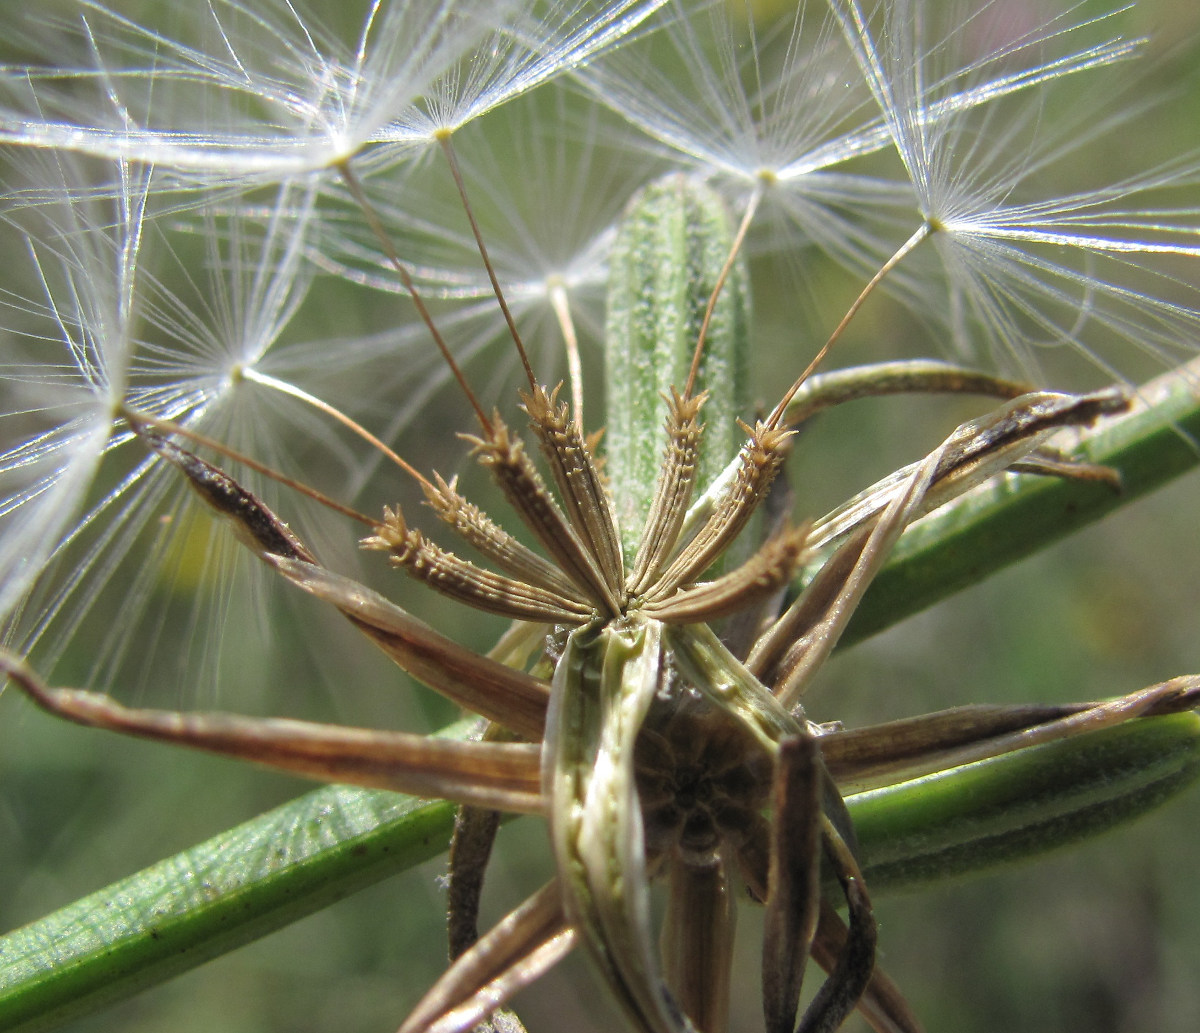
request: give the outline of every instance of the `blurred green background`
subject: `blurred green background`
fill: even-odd
[[[1195,792],[1126,830],[1046,859],[972,881],[878,902],[882,966],[904,989],[929,1030],[1121,1033],[1190,1033],[1200,1027],[1200,821],[1200,797]],[[811,717],[857,724],[970,702],[1067,701],[1115,695],[1200,667],[1200,550],[1197,545],[1200,481],[1194,476],[833,660],[814,691]],[[13,928],[305,790],[297,781],[226,762],[68,726],[45,717],[9,691],[0,698],[0,928]],[[393,1029],[442,969],[443,860],[400,876],[125,1004],[69,1025],[72,1033],[221,1030],[230,1033]],[[399,727],[435,726],[451,716],[435,703],[396,703],[405,691],[396,675],[319,607],[291,602],[267,659],[247,658],[241,684],[199,703],[243,710],[243,687],[253,696],[252,711]],[[803,509],[816,513],[937,441],[947,428],[980,411],[970,403],[893,400],[857,404],[827,417],[805,435],[789,470]],[[1195,146],[1200,103],[1196,76],[1200,19],[1191,0],[1141,2],[1129,23],[1158,40],[1145,88],[1172,91],[1165,105],[1140,121],[1113,162],[1172,155]],[[622,1023],[581,957],[574,957],[520,999],[519,1010],[531,1030],[614,1030]],[[504,828],[486,899],[486,917],[497,918],[544,881],[549,869],[544,827],[525,818]],[[394,591],[430,622],[478,648],[500,627],[398,583]],[[736,994],[733,1030],[759,1029],[756,916],[743,908],[739,932],[745,992]],[[864,311],[845,362],[877,357],[866,342],[921,333],[905,314],[882,302]],[[757,399],[770,401],[777,384],[794,376],[794,359],[764,347],[756,358]],[[786,328],[785,299],[755,298],[764,343]],[[308,334],[345,332],[358,315],[326,308],[306,313]],[[460,413],[454,403],[419,428],[440,443]],[[453,456],[459,446],[423,445],[410,434],[407,453]]]

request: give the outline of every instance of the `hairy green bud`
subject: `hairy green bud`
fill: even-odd
[[[611,256],[606,337],[607,468],[626,552],[634,550],[648,513],[662,461],[664,406],[660,396],[685,386],[707,307],[732,249],[734,237],[730,217],[721,197],[699,182],[677,175],[658,181],[637,194],[626,213]],[[745,437],[736,420],[745,416],[748,357],[748,291],[744,265],[736,261],[716,301],[706,335],[694,394],[707,389],[712,394],[703,411],[704,433],[697,485],[704,489],[736,453]]]

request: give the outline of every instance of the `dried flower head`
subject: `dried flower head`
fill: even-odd
[[[1142,259],[1192,260],[1195,207],[1123,209],[1133,186],[1019,205],[1009,195],[1037,162],[993,161],[1001,149],[954,149],[968,124],[1049,83],[1110,66],[1137,48],[1113,40],[1048,61],[1028,55],[1059,37],[1052,21],[1004,49],[930,75],[925,65],[956,49],[898,3],[884,35],[858,4],[834,2],[820,19],[804,6],[770,33],[709,4],[370,5],[351,45],[296,6],[211,5],[201,15],[206,42],[146,29],[105,8],[86,7],[74,67],[7,66],[6,140],[50,155],[54,176],[9,192],[6,222],[29,236],[40,300],[10,295],[18,337],[3,383],[14,392],[2,459],[6,637],[23,653],[72,641],[112,593],[153,612],[160,567],[146,563],[133,589],[106,577],[118,562],[139,566],[138,537],[179,521],[182,482],[277,576],[336,609],[402,669],[487,723],[466,742],[290,720],[130,708],[100,693],[49,688],[28,663],[3,654],[7,676],[44,708],[81,723],[224,753],[318,779],[460,803],[451,870],[451,967],[405,1021],[403,1032],[468,1030],[582,943],[635,1030],[723,1030],[731,1010],[734,901],[745,894],[765,907],[761,997],[767,1031],[836,1029],[857,1005],[877,1029],[916,1030],[916,1018],[879,966],[863,849],[843,795],[1050,742],[1094,743],[1105,731],[1160,745],[1089,801],[1105,821],[1155,800],[1194,772],[1194,728],[1129,719],[1190,708],[1198,684],[1183,677],[1108,703],[1020,709],[974,708],[856,732],[810,723],[801,702],[905,530],[926,513],[1011,469],[1112,488],[1113,471],[1062,451],[1055,433],[1125,414],[1130,394],[1033,392],[995,377],[931,364],[812,374],[880,283],[921,299],[919,255],[935,242],[951,288],[950,325],[977,346],[1023,351],[1040,330],[1093,355],[1090,332],[1138,341],[1168,360],[1194,329],[1197,306],[1167,278],[1147,289]],[[773,492],[799,424],[818,410],[855,397],[920,390],[980,392],[1006,401],[824,518],[793,527],[786,492]],[[748,302],[744,244],[757,259],[797,228],[861,277],[825,348],[797,345],[810,364],[751,426],[746,391]],[[277,484],[370,529],[363,545],[456,603],[514,622],[491,655],[475,653],[369,588],[298,523]],[[579,170],[574,196],[601,201],[552,247],[526,230],[498,182],[495,133],[523,138],[522,117],[546,124],[548,167]],[[389,444],[440,379],[457,381],[475,418],[470,450],[516,517],[474,504],[475,490],[400,457]],[[499,810],[547,820],[556,874],[477,942],[478,895]],[[297,436],[336,453],[355,492],[386,461],[416,481],[431,511],[484,560],[456,556],[397,502],[368,517],[313,487]],[[309,343],[293,337],[327,276],[412,297],[418,317],[400,328]],[[646,135],[626,185],[594,190],[590,163],[556,160],[564,125],[594,149],[608,116],[549,82],[567,72]],[[504,327],[518,361],[532,448],[461,365]],[[602,273],[609,277],[607,422],[583,418],[587,342],[601,337],[592,295]],[[557,387],[522,339],[539,314],[564,346],[571,384]],[[1096,763],[1049,792],[1063,838],[1077,834]],[[938,845],[939,852],[1003,853],[1047,817]],[[110,682],[140,638],[109,635],[92,666]],[[433,337],[441,372],[413,385],[410,342]],[[643,46],[676,55],[689,79],[680,87],[640,57]],[[450,235],[431,178],[460,198],[466,217]],[[801,979],[810,956],[829,973],[801,1018]],[[1114,254],[1139,283],[1095,275],[1088,263]],[[1184,161],[1135,187],[1187,187]],[[1085,269],[1034,255],[1035,247],[1071,250]],[[837,104],[821,105],[832,84],[854,75]],[[192,86],[218,98],[187,109]],[[218,650],[236,629],[207,627]],[[613,215],[642,186],[619,231]],[[483,258],[468,271],[464,244]]]

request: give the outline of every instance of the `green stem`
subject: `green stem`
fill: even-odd
[[[428,860],[447,849],[456,808],[450,803],[421,801],[391,793],[330,786],[311,792],[85,897],[0,939],[0,1029],[25,1033],[47,1029],[130,996],[306,916],[380,880]]]

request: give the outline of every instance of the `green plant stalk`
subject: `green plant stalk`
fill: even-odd
[[[426,861],[447,849],[456,807],[443,801],[420,801],[397,794],[330,785],[307,794],[83,898],[0,939],[0,1030],[42,1031],[140,992],[323,908],[386,877]]]
[[[1066,740],[1034,746],[892,786],[851,796],[846,800],[861,848],[864,873],[872,894],[914,889],[931,882],[965,876],[1092,837],[1151,810],[1195,782],[1200,773],[1200,714],[1188,713],[1136,720]]]

